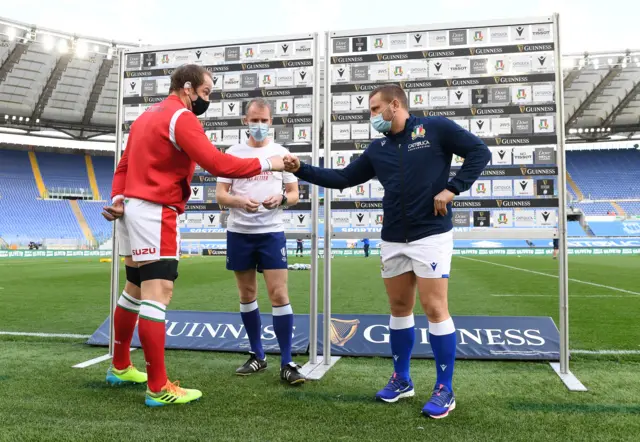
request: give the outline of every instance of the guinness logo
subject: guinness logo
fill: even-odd
[[[503,200],[496,200],[496,205],[497,203],[498,208],[501,208],[503,204]]]
[[[517,45],[519,52],[524,52],[524,45],[518,44],[520,45]]]
[[[330,337],[331,343],[338,346],[343,346],[350,340],[351,340],[357,331],[358,327],[360,321],[358,319],[350,320],[332,319],[331,320],[330,332],[331,330]]]
[[[494,76],[494,80],[496,84],[500,84],[500,81],[501,77],[499,76]]]
[[[448,79],[446,81],[448,87],[449,85],[449,88],[452,84],[452,80]]]
[[[523,105],[519,106],[520,111],[521,113],[525,113],[526,106],[521,106]]]
[[[527,168],[525,167],[521,167],[520,170],[522,175],[525,176],[527,175]]]
[[[495,138],[496,144],[497,145],[502,145],[502,138]]]
[[[475,116],[477,113],[477,108],[473,107],[471,109],[472,116]]]
[[[476,51],[475,48],[469,48],[470,55],[475,55]]]

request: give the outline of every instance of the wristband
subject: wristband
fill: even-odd
[[[125,199],[124,195],[117,195],[112,198],[112,204],[114,204],[118,201],[123,201]]]
[[[260,161],[263,173],[265,171],[271,171],[272,169],[272,164],[269,158],[266,159],[261,159]]]

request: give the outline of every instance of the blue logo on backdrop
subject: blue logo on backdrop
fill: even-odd
[[[519,317],[462,316],[454,318],[458,340],[457,359],[468,359],[559,360],[559,331],[550,317]],[[166,348],[171,349],[247,352],[250,348],[246,333],[239,313],[180,311],[168,311],[166,323]],[[362,356],[391,357],[389,338],[389,315],[333,315],[331,321],[331,332],[332,354],[338,356]],[[428,323],[424,316],[416,316],[416,338],[412,358],[434,358],[429,342]],[[293,354],[307,354],[309,343],[309,315],[294,315]],[[273,329],[271,315],[264,313],[262,339],[266,353],[280,353]],[[109,319],[107,318],[86,343],[98,346],[109,346]],[[319,352],[322,353],[322,314],[318,323]],[[136,328],[132,346],[140,347]]]
[[[166,326],[166,339],[165,348],[172,349],[201,350],[239,352],[248,352],[250,347],[247,335],[239,313],[184,311],[167,311]],[[306,354],[309,344],[309,315],[294,315],[294,330],[292,344],[292,354]],[[263,324],[262,340],[265,353],[280,353],[270,314],[262,314]],[[100,346],[108,346],[109,340],[109,317],[91,337],[86,344]],[[136,326],[132,343],[132,347],[141,347]]]

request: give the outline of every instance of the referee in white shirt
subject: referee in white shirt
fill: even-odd
[[[293,312],[289,301],[287,285],[288,269],[286,240],[281,215],[283,206],[297,204],[299,197],[298,180],[291,172],[269,172],[247,179],[234,179],[218,178],[217,183],[216,197],[219,204],[230,208],[227,230],[227,269],[235,272],[239,290],[241,315],[251,346],[250,358],[235,371],[239,375],[250,375],[264,370],[268,367],[261,341],[262,327],[257,301],[257,272],[263,273],[272,307],[273,326],[281,353],[281,379],[292,385],[304,383],[306,378],[299,372],[300,367],[292,361],[291,352],[293,328]],[[256,98],[247,103],[245,119],[250,131],[248,142],[230,147],[225,153],[244,158],[267,158],[277,155],[283,157],[289,153],[287,149],[269,139],[269,128],[272,122],[272,114],[270,104],[262,98]]]

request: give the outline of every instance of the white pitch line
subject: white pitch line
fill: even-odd
[[[560,276],[536,271],[492,262],[473,258],[465,257],[460,256],[459,258],[488,264],[525,272],[540,275],[554,278],[558,279]],[[593,286],[630,294],[640,296],[640,293],[632,291],[614,287],[590,282],[571,278],[568,278],[568,280],[574,282]]]
[[[606,355],[640,355],[640,350],[570,350],[569,353],[580,354]]]
[[[72,366],[72,368],[85,368],[99,363],[108,360],[112,358],[112,355],[108,354],[101,356]],[[136,350],[136,348],[130,348],[130,352],[132,352]]]
[[[78,339],[87,339],[91,337],[91,335],[71,334],[61,334],[49,333],[27,332],[18,332],[4,331],[0,331],[0,335],[21,336],[41,337],[46,338],[55,338]]]

